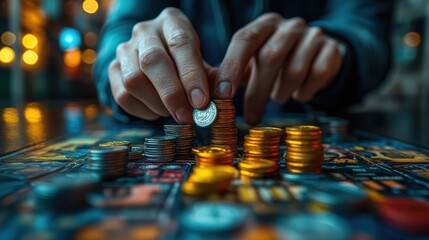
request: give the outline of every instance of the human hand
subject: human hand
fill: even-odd
[[[263,115],[265,106],[269,97],[277,103],[286,103],[291,97],[299,101],[308,101],[320,90],[328,86],[340,70],[342,60],[338,41],[328,36],[319,27],[310,27],[300,18],[285,19],[276,13],[269,13],[263,15],[236,32],[232,39],[215,81],[214,95],[219,98],[233,98],[241,81],[248,81],[244,102],[244,116],[247,122],[254,125],[258,123]]]
[[[130,40],[119,45],[116,50],[116,57],[109,66],[109,81],[114,99],[124,110],[130,114],[144,119],[151,120],[172,115],[179,124],[192,123],[192,108],[204,108],[209,103],[209,85],[206,72],[199,48],[199,39],[192,25],[185,15],[180,10],[173,8],[167,8],[155,19],[138,23],[134,26]]]

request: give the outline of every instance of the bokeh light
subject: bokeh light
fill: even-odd
[[[97,11],[99,7],[98,2],[94,0],[85,0],[82,4],[82,6],[83,10],[87,13],[92,14],[96,12],[97,12]]]
[[[5,108],[3,111],[3,121],[7,123],[18,123],[19,121],[18,110],[15,108]]]
[[[82,55],[80,50],[76,49],[72,50],[71,50],[64,53],[64,62],[67,67],[76,67],[80,65],[81,61],[81,55]]]
[[[84,41],[85,45],[87,45],[89,47],[95,47],[97,43],[98,39],[97,35],[93,32],[89,32],[85,33],[84,37]]]
[[[15,58],[15,52],[9,47],[3,47],[0,51],[0,62],[7,63],[5,64],[13,62]]]
[[[59,36],[59,40],[60,48],[64,51],[66,51],[72,49],[79,48],[81,45],[81,35],[79,31],[73,28],[65,28],[61,30]]]
[[[27,122],[32,123],[37,123],[42,121],[42,113],[40,108],[36,106],[26,106],[24,110],[24,116],[27,121]]]
[[[404,43],[409,47],[410,47],[414,48],[419,46],[421,42],[421,37],[419,33],[415,32],[408,32],[404,37]]]
[[[16,37],[14,33],[7,31],[8,32],[4,32],[1,37],[1,42],[5,45],[11,46],[12,45],[16,42]]]
[[[83,51],[82,57],[82,61],[87,64],[93,64],[95,62],[96,56],[96,52],[94,50],[90,49],[87,49]]]
[[[24,52],[22,58],[24,62],[25,63],[29,65],[33,65],[37,63],[39,58],[38,54],[34,51],[32,50],[28,50]]]
[[[22,37],[22,42],[23,46],[29,49],[33,49],[38,44],[38,40],[36,36],[32,34],[25,34],[23,38]]]

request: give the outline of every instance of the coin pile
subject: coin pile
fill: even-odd
[[[179,160],[188,160],[193,159],[192,148],[193,144],[194,136],[195,135],[193,125],[164,125],[164,130],[166,135],[176,137],[176,159]]]
[[[197,167],[209,167],[221,165],[233,165],[233,162],[234,154],[231,150],[223,148],[210,146],[199,146],[201,147],[196,147],[192,148],[193,153],[194,151],[195,159],[195,163]]]
[[[235,107],[232,99],[228,99],[226,100],[212,100],[216,104],[217,110],[217,117],[211,126],[211,146],[225,148],[231,150],[235,155],[237,151],[237,132],[235,111]]]
[[[33,189],[32,196],[34,200],[34,206],[37,211],[50,211],[73,210],[84,206],[86,202],[86,195],[95,189],[100,181],[100,176],[94,173],[70,173],[66,174],[52,176],[45,179],[39,180],[33,183]]]
[[[182,191],[189,195],[205,195],[213,193],[225,192],[230,186],[231,181],[237,176],[237,172],[235,168],[231,166],[215,166],[207,168],[194,168],[191,174],[187,180],[182,184]]]
[[[278,168],[280,161],[280,146],[281,138],[283,134],[283,130],[281,128],[271,127],[256,127],[249,130],[249,134],[245,136],[244,147],[244,153],[246,161],[256,161],[262,159],[273,161]]]
[[[321,171],[321,166],[323,162],[324,158],[324,149],[321,143],[321,138],[322,132],[320,128],[316,126],[306,125],[300,125],[302,126],[288,127],[286,129],[286,138],[285,140],[287,149],[286,154],[286,166],[289,171],[296,173],[317,173]]]
[[[269,160],[261,159],[249,160],[243,159],[238,162],[238,167],[240,171],[240,175],[243,176],[254,178],[258,178],[271,177],[277,175],[278,171],[278,165],[276,162]]]
[[[129,149],[128,146],[111,146],[105,147],[97,146],[90,149],[88,153],[88,169],[93,171],[99,174],[104,178],[113,178],[122,176],[126,173],[127,169]]]
[[[99,144],[100,147],[104,147],[117,146],[127,146],[130,151],[132,146],[131,142],[127,141],[107,141],[109,142],[104,142]]]
[[[149,137],[145,138],[144,146],[144,150],[145,154],[144,159],[145,161],[154,162],[171,162],[175,160],[176,144],[176,137],[170,136],[158,136],[154,137]]]

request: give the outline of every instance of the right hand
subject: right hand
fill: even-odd
[[[210,98],[209,91],[209,84],[206,69],[199,48],[199,39],[192,25],[185,15],[180,10],[173,8],[167,8],[155,19],[138,23],[134,26],[130,40],[119,45],[116,50],[116,57],[110,65],[108,73],[111,88],[115,101],[129,114],[148,120],[153,120],[162,117],[172,116],[180,124],[192,123],[192,108],[202,109],[208,104]]]

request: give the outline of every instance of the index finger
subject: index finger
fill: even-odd
[[[208,104],[209,98],[209,87],[208,80],[199,48],[199,38],[191,23],[187,18],[180,10],[173,8],[167,8],[161,15],[161,19],[164,23],[161,30],[170,54],[175,63],[180,80],[187,94],[189,102],[191,103],[194,108],[203,108]]]
[[[235,33],[228,48],[226,55],[219,69],[219,73],[216,79],[214,94],[219,98],[224,99],[233,98],[242,78],[243,73],[249,61],[275,30],[277,25],[282,19],[280,15],[272,13],[268,14],[265,14],[260,17]]]

